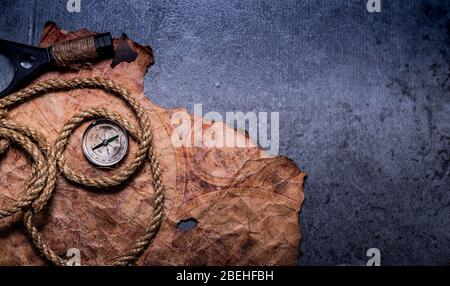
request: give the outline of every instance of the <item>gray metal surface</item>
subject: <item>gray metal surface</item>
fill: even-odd
[[[0,6],[0,38],[37,44],[43,24],[49,19],[67,30],[76,30],[83,27],[98,31],[110,31],[117,37],[123,32],[136,41],[153,47],[156,61],[145,80],[147,96],[164,107],[191,107],[195,103],[202,103],[204,111],[279,111],[281,154],[290,157],[309,175],[305,187],[306,198],[301,214],[302,240],[300,265],[363,265],[367,262],[366,250],[373,247],[380,248],[382,265],[446,265],[450,257],[450,79],[450,1],[382,1],[382,13],[367,13],[365,1],[295,1],[291,0],[267,1],[162,1],[114,0],[103,1],[81,0],[81,13],[67,13],[65,1],[2,0]]]

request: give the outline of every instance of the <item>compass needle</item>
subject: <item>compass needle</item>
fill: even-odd
[[[83,151],[87,159],[92,163],[98,166],[111,166],[121,161],[125,156],[128,150],[128,137],[126,131],[119,125],[108,119],[99,119],[92,124],[85,130],[85,134],[83,136]]]

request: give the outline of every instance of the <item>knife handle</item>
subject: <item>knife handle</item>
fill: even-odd
[[[104,33],[91,36],[83,37],[59,43],[57,43],[49,48],[50,54],[52,58],[52,62],[59,67],[72,68],[76,68],[87,64],[91,64],[102,59],[110,58],[114,56],[114,51],[111,33]]]

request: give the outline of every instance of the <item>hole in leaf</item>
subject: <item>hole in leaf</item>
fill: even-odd
[[[188,218],[190,219],[181,220],[177,225],[177,229],[186,231],[194,229],[197,226],[198,222],[197,220],[193,218]]]

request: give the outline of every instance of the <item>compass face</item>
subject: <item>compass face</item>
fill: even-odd
[[[112,166],[120,162],[125,156],[128,150],[128,137],[126,131],[119,125],[107,119],[100,119],[93,122],[84,132],[82,143],[83,151],[87,159],[92,163],[98,166],[103,166],[105,167]]]

